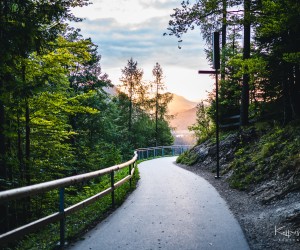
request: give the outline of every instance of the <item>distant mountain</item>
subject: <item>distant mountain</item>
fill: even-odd
[[[196,109],[197,103],[186,99],[184,97],[173,94],[173,98],[172,102],[168,104],[169,114],[176,116],[170,121],[171,127],[175,128],[175,132],[176,134],[189,133],[188,128],[190,126],[196,122]]]
[[[190,101],[183,97],[175,94],[173,94],[173,100],[169,103],[168,107],[169,111],[169,113],[173,115],[187,111],[196,107],[197,103],[195,102]]]
[[[188,130],[188,127],[192,125],[196,122],[196,107],[193,108],[176,114],[174,119],[170,120],[172,121],[170,122],[172,127],[175,127],[177,132],[181,131]]]
[[[197,103],[189,100],[181,96],[174,94],[173,95],[173,99],[168,105],[169,114],[176,116],[170,121],[171,127],[175,128],[175,134],[189,133],[188,128],[190,126],[195,123],[196,119],[196,109]],[[117,89],[114,85],[112,88],[104,88],[105,91],[113,96],[117,94]]]

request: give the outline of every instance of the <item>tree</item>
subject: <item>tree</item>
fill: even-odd
[[[12,97],[15,90],[22,91],[22,84],[25,91],[22,96],[24,97],[34,90],[26,87],[26,59],[34,52],[41,53],[44,48],[49,41],[54,41],[61,32],[66,26],[65,21],[70,20],[79,21],[70,12],[70,7],[81,6],[87,3],[87,0],[77,0],[65,1],[61,0],[51,1],[40,1],[26,0],[22,1],[16,0],[5,0],[0,2],[0,78],[0,189],[4,189],[7,185],[7,180],[12,178],[12,171],[8,165],[10,151],[8,149],[11,144],[7,129],[11,127],[11,123],[8,119],[9,113],[8,105]],[[30,182],[28,174],[28,170],[30,162],[30,127],[29,98],[27,95],[24,102],[18,102],[25,107],[25,121],[26,141],[25,156],[26,160],[22,163],[27,183]],[[18,108],[18,121],[21,122],[22,117],[20,112],[22,108]],[[21,147],[19,144],[19,160],[22,156]],[[5,209],[1,206],[0,213],[5,214]],[[14,98],[19,97],[14,94]],[[4,227],[8,224],[4,222]]]
[[[0,2],[0,42],[1,46],[0,53],[1,60],[0,65],[0,90],[2,94],[0,98],[0,118],[1,122],[0,129],[0,145],[1,173],[6,177],[6,150],[8,142],[5,135],[5,126],[8,122],[6,120],[5,99],[7,96],[3,94],[10,91],[18,80],[15,76],[19,76],[19,84],[27,85],[25,81],[26,65],[23,63],[19,72],[14,71],[19,65],[23,61],[33,52],[41,53],[50,41],[54,41],[57,37],[66,27],[65,21],[69,20],[78,21],[70,12],[71,7],[87,5],[88,0],[79,0],[65,1],[61,0],[49,1],[38,1],[26,0],[22,1],[14,0],[5,0]],[[29,139],[30,135],[30,129],[28,126],[29,121],[28,102],[25,102],[27,109],[25,116],[27,125],[26,128],[26,136],[27,140],[26,153],[28,160],[30,157],[30,143]]]
[[[212,41],[211,36],[214,31],[222,31],[222,49],[224,49],[226,44],[227,34],[227,27],[237,22],[233,21],[236,19],[240,12],[235,10],[228,11],[228,9],[238,5],[242,2],[239,0],[229,0],[231,1],[223,0],[198,0],[192,6],[190,1],[183,1],[181,4],[182,9],[178,8],[174,9],[174,13],[171,16],[172,20],[169,21],[169,35],[174,35],[178,38],[178,42],[182,43],[183,36],[189,29],[194,30],[196,26],[199,26],[202,35],[207,44],[208,48],[205,50],[208,58],[211,62],[211,45]],[[223,66],[225,61],[222,61]],[[222,80],[224,76],[222,73]],[[163,34],[167,36],[167,33]]]
[[[197,143],[201,143],[212,135],[214,131],[214,127],[212,123],[212,121],[209,116],[207,106],[206,108],[203,102],[201,102],[197,105],[196,118],[196,123],[189,127],[189,130],[193,132],[194,132],[195,135],[197,140]]]
[[[268,79],[266,86],[267,96],[270,104],[275,105],[276,109],[282,110],[284,124],[300,117],[300,65],[299,46],[300,42],[299,33],[300,32],[299,17],[300,5],[299,1],[286,0],[282,1],[268,0],[262,0],[257,19],[258,26],[255,31],[256,35],[255,41],[259,51],[259,55],[267,61]]]
[[[165,90],[165,86],[163,82],[163,71],[159,63],[158,64],[157,62],[152,71],[152,75],[153,75],[155,79],[153,83],[155,90],[154,102],[155,104],[155,143],[156,147],[158,145],[159,137],[159,129],[158,131],[159,124],[159,120],[164,120],[167,113],[167,107],[168,103],[172,100],[173,96],[169,93],[161,93],[159,92]]]
[[[123,84],[121,87],[122,91],[124,91],[127,95],[128,93],[129,101],[129,109],[128,126],[128,130],[130,134],[132,129],[133,109],[133,104],[136,103],[140,102],[144,99],[145,91],[142,84],[143,70],[138,68],[137,65],[138,65],[136,61],[135,60],[134,62],[132,58],[128,60],[127,67],[126,65],[122,71],[122,75],[120,79],[120,80]]]
[[[171,134],[171,130],[168,123],[167,109],[167,105],[171,100],[173,96],[169,93],[159,93],[164,88],[163,81],[163,72],[161,67],[157,62],[152,72],[155,78],[154,82],[152,84],[155,90],[151,91],[149,84],[142,81],[143,71],[142,69],[138,69],[136,61],[135,63],[132,58],[128,62],[127,66],[122,71],[123,74],[121,80],[124,84],[120,86],[120,91],[117,99],[120,112],[119,126],[128,122],[128,114],[132,114],[129,116],[130,126],[129,126],[131,130],[127,129],[127,138],[130,138],[128,147],[133,149],[138,147],[153,146],[160,144],[168,145],[173,142],[173,138]]]
[[[170,16],[174,19],[169,22],[169,35],[175,35],[182,43],[182,35],[188,31],[188,29],[194,29],[195,25],[199,26],[203,37],[208,45],[208,49],[206,49],[207,57],[211,62],[211,37],[213,32],[220,30],[222,31],[222,46],[221,69],[221,89],[222,87],[222,82],[227,81],[226,74],[228,66],[226,59],[229,56],[225,54],[228,52],[226,41],[228,34],[228,30],[236,30],[229,28],[236,26],[240,26],[240,23],[243,23],[244,33],[244,42],[243,59],[246,60],[250,58],[250,41],[251,19],[251,0],[246,0],[242,1],[238,0],[227,1],[223,0],[218,1],[210,0],[199,0],[191,6],[190,1],[182,1],[182,9],[175,9],[175,13]],[[244,125],[248,123],[249,95],[249,76],[246,72],[243,77],[243,81],[241,95],[241,106],[240,111],[241,121],[241,125]],[[242,21],[240,17],[241,11],[235,8],[240,6],[243,1],[244,5],[244,13]],[[229,7],[233,10],[228,11]]]
[[[251,21],[250,14],[251,4],[251,0],[244,0],[244,31],[244,35],[243,42],[244,40],[243,53],[243,60],[246,60],[250,58],[250,49],[251,27]],[[248,124],[249,120],[249,74],[245,72],[243,75],[242,91],[241,100],[240,121],[240,125],[243,126]]]
[[[77,31],[68,34],[68,40],[73,42],[84,42],[86,45],[86,50],[90,55],[90,59],[77,62],[69,77],[71,92],[71,96],[82,96],[81,105],[91,107],[98,111],[97,113],[82,112],[78,113],[70,114],[69,118],[70,124],[74,133],[71,137],[70,141],[74,150],[76,160],[73,165],[73,170],[77,173],[95,170],[100,168],[114,165],[120,162],[120,154],[122,147],[118,146],[121,144],[117,138],[121,137],[120,132],[114,122],[117,118],[119,114],[115,104],[103,89],[103,87],[112,86],[107,74],[102,73],[100,62],[101,57],[97,53],[97,46],[92,43],[90,39],[83,40]]]

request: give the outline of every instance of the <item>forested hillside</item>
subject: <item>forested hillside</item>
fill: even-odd
[[[300,71],[299,67],[300,55],[300,6],[299,1],[287,0],[280,1],[272,0],[232,0],[228,1],[222,0],[218,1],[212,0],[201,0],[197,1],[182,1],[181,6],[175,9],[171,17],[167,34],[177,36],[180,46],[184,46],[184,34],[189,30],[200,28],[202,36],[207,42],[206,52],[208,60],[212,61],[212,33],[218,30],[221,34],[221,72],[219,91],[219,103],[220,119],[222,124],[231,122],[226,121],[226,117],[240,115],[240,125],[244,126],[253,121],[264,119],[269,120],[273,119],[278,120],[282,124],[286,124],[292,120],[299,119],[300,113]],[[213,130],[215,118],[215,91],[209,97],[210,106],[205,112],[211,121],[210,125]]]
[[[143,80],[143,70],[137,67],[137,63],[131,58],[121,71],[124,89],[115,96],[108,95],[104,90],[111,85],[108,75],[102,72],[100,58],[97,46],[91,40],[82,37],[79,30],[73,29],[70,23],[82,21],[71,14],[71,8],[87,5],[88,0],[55,1],[6,0],[0,2],[0,134],[0,191],[42,182],[91,171],[114,165],[132,157],[134,149],[140,147],[171,144],[173,140],[168,122],[166,105],[172,99],[172,95],[162,93],[163,83],[163,71],[160,65],[154,61],[152,90]],[[20,224],[33,214],[37,214],[44,208],[32,207],[30,199],[21,204],[10,207],[0,206],[1,222],[1,232]],[[13,216],[19,211],[24,211],[20,216]]]
[[[300,139],[299,135],[300,119],[300,2],[291,0],[216,0],[201,0],[197,1],[183,1],[180,8],[175,9],[170,21],[168,35],[175,35],[184,47],[184,34],[190,29],[200,29],[203,37],[207,41],[206,53],[208,59],[212,61],[212,32],[221,32],[221,63],[219,87],[219,106],[220,146],[218,151],[216,140],[216,91],[210,92],[208,108],[201,102],[197,108],[197,121],[191,128],[198,140],[198,145],[178,158],[177,162],[194,166],[186,168],[207,178],[219,191],[227,201],[243,228],[251,249],[299,249],[299,188]],[[219,166],[221,178],[214,179],[217,166]],[[286,233],[277,233],[276,228],[282,229]],[[234,192],[231,188],[242,190],[245,192]],[[297,232],[291,234],[286,232]]]
[[[203,37],[207,43],[206,53],[208,58],[212,63],[212,33],[216,31],[221,33],[221,63],[219,89],[218,97],[219,119],[219,125],[223,134],[230,130],[241,129],[264,122],[266,125],[276,128],[283,127],[291,123],[297,128],[300,117],[300,7],[299,1],[285,0],[281,1],[271,0],[247,0],[239,1],[235,0],[227,1],[202,0],[194,2],[183,1],[180,8],[175,8],[169,23],[168,34],[176,36],[179,43],[184,43],[184,34],[190,29],[200,28]],[[196,122],[190,129],[195,133],[199,144],[209,138],[214,137],[216,126],[216,93],[214,90],[208,97],[208,107],[202,103],[198,104]]]
[[[264,181],[269,177],[266,173],[274,177],[278,171],[282,173],[298,175],[299,149],[299,135],[290,131],[299,131],[300,111],[300,1],[285,0],[281,1],[271,0],[218,1],[210,0],[201,0],[194,3],[187,1],[183,1],[180,8],[175,9],[169,24],[169,35],[174,35],[179,39],[179,43],[184,42],[184,33],[199,26],[202,34],[207,43],[206,53],[208,59],[212,62],[212,32],[217,31],[221,33],[221,60],[219,95],[219,125],[222,136],[239,133],[240,139],[227,145],[223,140],[220,144],[225,143],[229,151],[225,158],[231,167],[234,182],[233,186],[246,189],[248,185]],[[197,105],[196,123],[189,128],[195,133],[199,145],[188,154],[182,157],[185,163],[192,164],[197,162],[205,165],[206,160],[202,157],[209,139],[215,140],[216,122],[216,91],[212,91],[208,97],[209,107],[201,103]],[[248,148],[250,141],[243,142],[243,130],[248,134],[249,127],[254,131],[251,139],[252,146]],[[252,155],[248,153],[255,148],[259,150]],[[264,138],[259,141],[257,134]],[[281,137],[276,141],[278,132]],[[192,153],[200,148],[197,154]],[[251,158],[251,163],[245,163]],[[281,172],[280,167],[285,166]],[[297,188],[299,184],[293,183]]]

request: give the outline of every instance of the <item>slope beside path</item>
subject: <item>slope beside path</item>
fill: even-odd
[[[119,249],[126,250],[137,249],[141,250],[160,249],[175,250],[173,249],[190,250],[200,250],[211,249],[218,250],[249,249],[247,242],[241,229],[235,218],[229,210],[227,205],[214,188],[204,179],[190,172],[178,167],[174,163],[176,157],[161,158],[144,162],[138,165],[141,177],[138,187],[127,199],[124,204],[105,220],[85,235],[85,239],[72,245],[69,249],[77,250],[92,249],[112,250]]]

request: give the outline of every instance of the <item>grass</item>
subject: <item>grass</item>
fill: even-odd
[[[237,147],[234,157],[227,168],[223,170],[221,174],[225,174],[230,172],[230,176],[228,180],[231,187],[242,190],[249,190],[254,186],[270,178],[281,179],[292,176],[294,176],[294,178],[292,189],[300,188],[300,121],[296,121],[285,126],[281,126],[277,124],[272,124],[265,122],[256,123],[254,126],[243,128],[245,135],[246,133],[255,130],[254,136],[255,137],[245,141],[241,140]],[[180,155],[177,159],[177,163],[188,165],[194,165],[198,160],[197,153],[192,150],[189,150]],[[229,134],[235,132],[230,132],[226,133],[221,133],[220,138],[223,141]]]
[[[198,159],[198,157],[196,153],[190,150],[186,151],[180,155],[178,157],[176,161],[178,163],[190,166],[196,163]]]
[[[260,137],[249,144],[240,145],[240,149],[235,153],[235,157],[226,171],[233,170],[233,172],[229,180],[231,187],[244,190],[248,190],[254,185],[268,179],[273,177],[282,178],[288,174],[292,174],[297,171],[300,157],[299,151],[300,145],[300,128],[299,124],[290,124],[285,127],[279,126],[270,127],[261,132]]]

